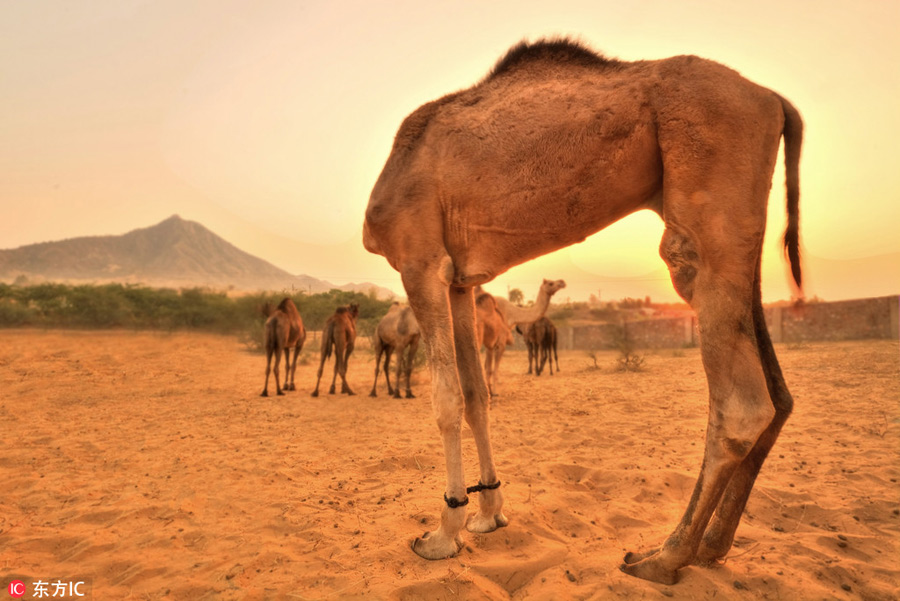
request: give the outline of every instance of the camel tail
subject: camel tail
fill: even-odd
[[[328,320],[328,321],[322,335],[322,347],[321,352],[323,361],[330,358],[334,344],[334,320]]]
[[[277,350],[278,333],[277,326],[277,322],[273,319],[266,322],[265,327],[265,349],[269,355]]]
[[[787,200],[787,225],[784,237],[784,246],[791,268],[791,272],[798,289],[802,290],[802,284],[799,239],[799,165],[803,134],[803,124],[801,116],[795,107],[784,98],[780,98],[785,118],[783,133],[784,138]]]

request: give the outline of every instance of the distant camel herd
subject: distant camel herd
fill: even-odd
[[[513,331],[521,332],[528,348],[529,358],[529,373],[540,375],[547,357],[556,351],[556,329],[545,315],[553,294],[565,287],[564,280],[543,280],[536,302],[530,307],[524,308],[479,289],[476,301],[477,337],[486,352],[484,367],[486,379],[491,383],[491,394],[496,395],[499,363],[505,347],[513,344]],[[372,338],[375,355],[375,375],[370,396],[377,397],[377,382],[382,363],[388,394],[400,399],[401,381],[405,376],[405,398],[415,398],[411,389],[411,374],[421,335],[414,313],[409,306],[395,302],[380,321]],[[277,396],[296,389],[294,378],[298,358],[306,339],[306,332],[300,313],[291,298],[285,297],[275,308],[268,304],[262,309],[267,318],[264,326],[266,359],[265,384],[261,396],[268,396],[269,377],[273,372]],[[341,394],[355,395],[346,379],[349,358],[355,346],[359,305],[340,306],[327,320],[322,335],[320,362],[313,397],[319,396],[319,387],[326,361],[333,353],[335,357],[334,374],[328,394],[335,394],[337,376],[342,378]],[[396,354],[396,387],[391,385],[389,367],[393,354]],[[280,365],[282,355],[285,363],[284,386],[280,383]],[[538,365],[538,351],[542,360]]]

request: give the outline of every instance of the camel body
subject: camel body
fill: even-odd
[[[499,365],[506,348],[514,343],[512,333],[496,303],[496,297],[486,292],[477,293],[475,301],[476,307],[476,339],[485,349],[484,372],[490,396],[497,396],[499,387]]]
[[[346,379],[349,358],[354,349],[357,332],[356,327],[356,321],[359,313],[357,304],[351,304],[346,307],[338,307],[333,315],[328,318],[322,335],[320,362],[317,374],[317,384],[311,396],[315,397],[319,396],[319,387],[326,361],[334,351],[335,358],[334,373],[332,382],[328,394],[335,394],[336,380],[339,374],[343,382],[341,392],[350,395],[355,394],[349,386]]]
[[[384,358],[384,371],[388,394],[396,398],[400,398],[400,390],[401,374],[405,373],[406,379],[406,398],[415,398],[411,390],[410,377],[420,338],[420,330],[412,310],[408,305],[401,305],[395,301],[376,328],[373,342],[375,353],[375,375],[372,389],[370,393],[371,398],[377,396],[377,383],[382,354]],[[392,388],[390,380],[389,369],[391,357],[395,351],[397,356],[397,365],[396,388]]]
[[[283,395],[283,390],[296,390],[294,379],[298,357],[301,351],[306,338],[306,332],[300,315],[292,299],[285,297],[274,310],[270,310],[270,304],[263,310],[268,317],[264,327],[265,335],[265,346],[267,362],[265,384],[261,396],[268,396],[268,385],[273,356],[275,360],[274,367],[274,375],[277,395]],[[279,370],[280,358],[283,353],[285,362],[285,385],[283,389],[280,385],[279,378]],[[289,360],[291,348],[294,352],[293,361]]]
[[[527,346],[529,366],[527,373],[540,376],[545,365],[549,362],[550,375],[553,375],[553,361],[555,357],[557,372],[559,369],[557,347],[557,329],[547,317],[542,318],[527,325],[524,331],[520,330]]]
[[[454,555],[461,546],[460,531],[488,532],[507,524],[489,437],[489,390],[478,361],[473,288],[520,263],[580,241],[629,214],[642,209],[654,210],[666,224],[660,247],[677,293],[695,309],[702,334],[701,354],[709,386],[709,421],[704,458],[693,494],[679,523],[661,547],[626,555],[623,572],[660,583],[674,583],[684,565],[716,561],[727,554],[757,474],[794,404],[785,384],[765,324],[761,301],[760,264],[768,198],[780,143],[784,138],[788,217],[785,244],[795,283],[800,286],[799,237],[799,162],[803,123],[796,109],[778,94],[751,82],[719,63],[691,56],[631,63],[608,60],[568,40],[553,40],[515,46],[479,84],[423,105],[404,120],[369,200],[362,238],[367,249],[384,256],[400,275],[421,330],[432,371],[432,403],[444,445],[448,476],[439,528],[413,541],[413,551],[430,560]],[[463,416],[472,430],[480,459],[479,509],[467,518],[468,497],[462,465],[460,428]]]

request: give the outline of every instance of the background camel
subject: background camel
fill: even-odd
[[[275,358],[274,373],[277,395],[283,395],[279,380],[279,365],[282,352],[285,360],[285,383],[284,390],[296,390],[294,382],[297,360],[306,338],[306,332],[300,315],[292,299],[285,297],[273,311],[268,303],[263,311],[268,317],[264,327],[265,333],[265,345],[267,362],[265,384],[261,396],[268,396],[268,384],[273,354]],[[290,349],[294,349],[293,361],[290,361]]]
[[[506,347],[513,344],[513,336],[503,316],[499,311],[494,296],[485,292],[480,292],[475,299],[476,339],[485,349],[484,372],[488,387],[490,396],[498,395],[499,379],[499,364]]]
[[[681,520],[661,547],[626,555],[623,572],[660,583],[675,583],[679,569],[694,562],[707,563],[726,556],[757,474],[793,406],[765,325],[761,299],[760,266],[768,197],[780,143],[784,138],[788,221],[784,240],[795,283],[800,287],[799,234],[799,164],[803,125],[797,110],[778,94],[752,83],[723,65],[693,56],[629,63],[607,59],[569,40],[552,40],[514,46],[479,84],[423,105],[404,120],[368,202],[363,237],[367,250],[383,255],[399,273],[422,332],[431,368],[434,411],[444,444],[448,478],[439,528],[412,542],[415,553],[434,560],[458,553],[462,528],[485,533],[507,524],[489,437],[487,385],[478,361],[473,288],[518,264],[580,241],[634,211],[650,208],[666,223],[660,247],[677,293],[695,309],[702,334],[701,353],[709,388],[709,419],[703,463],[692,495]],[[478,452],[482,486],[467,489],[463,472],[460,429],[463,416],[471,427]],[[468,491],[481,490],[478,512],[467,518]]]
[[[356,336],[356,322],[359,312],[357,304],[351,304],[346,307],[338,307],[335,313],[327,319],[322,338],[320,365],[318,369],[316,387],[311,396],[317,397],[319,393],[319,385],[323,373],[325,361],[330,357],[333,348],[335,356],[335,362],[333,379],[328,394],[335,394],[336,377],[340,374],[342,381],[342,387],[341,392],[350,395],[355,394],[349,386],[346,379],[347,367],[350,356],[354,348]]]
[[[545,363],[549,361],[550,375],[553,375],[553,360],[555,356],[557,371],[559,371],[557,347],[557,329],[548,318],[543,317],[534,322],[526,325],[523,330],[521,325],[516,328],[523,337],[527,348],[529,365],[527,374],[535,373],[538,377],[542,373]]]
[[[511,330],[520,325],[524,326],[520,331],[524,331],[528,324],[532,323],[544,316],[549,306],[552,296],[567,285],[564,280],[550,280],[544,279],[541,285],[535,302],[530,307],[521,307],[498,295],[495,300],[499,310],[506,320]]]
[[[405,368],[406,382],[406,398],[415,398],[411,390],[410,377],[419,343],[420,335],[419,327],[411,308],[407,305],[401,305],[395,301],[376,328],[373,342],[375,353],[375,376],[370,396],[375,397],[379,370],[382,354],[384,354],[384,373],[389,395],[400,398],[400,389],[401,375]],[[397,365],[396,388],[391,388],[389,368],[391,356],[395,351],[397,355]]]

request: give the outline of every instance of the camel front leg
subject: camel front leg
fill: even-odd
[[[466,527],[470,531],[480,533],[491,532],[508,524],[508,520],[502,513],[503,497],[499,487],[500,483],[493,458],[489,425],[489,393],[485,376],[478,359],[478,345],[475,329],[474,295],[472,289],[451,288],[450,299],[459,379],[465,401],[465,418],[474,436],[478,453],[480,469],[479,485],[487,486],[479,492],[479,511],[469,517]]]
[[[446,463],[447,480],[439,528],[413,540],[412,548],[417,554],[427,559],[439,559],[456,555],[462,544],[459,534],[465,524],[467,498],[461,456],[461,425],[463,410],[463,402],[457,370],[451,317],[448,296],[448,284],[439,279],[439,274],[448,270],[449,258],[445,257],[440,265],[419,265],[401,274],[410,303],[420,327],[432,373],[432,405],[443,444]]]

